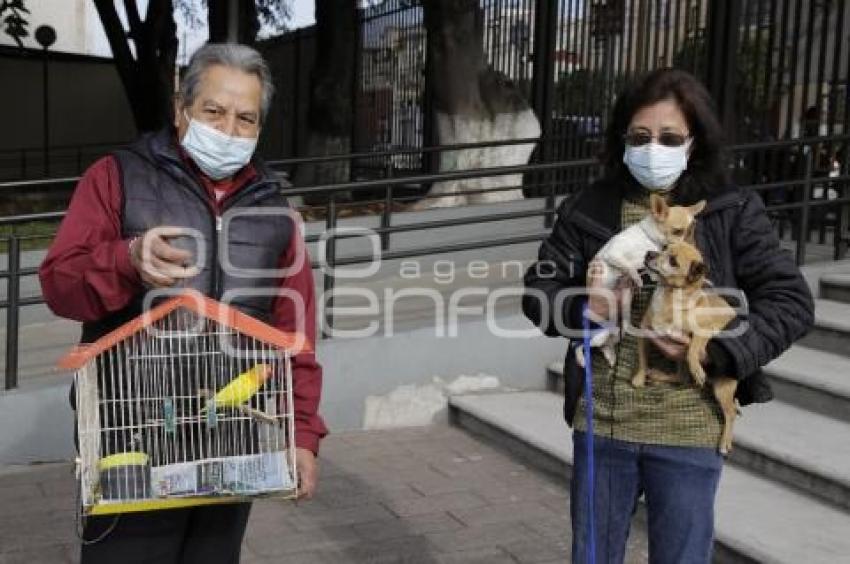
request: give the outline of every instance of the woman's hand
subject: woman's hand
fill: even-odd
[[[655,334],[648,338],[653,345],[667,358],[674,361],[681,362],[686,360],[690,338],[684,335],[670,334],[661,335]],[[706,350],[701,351],[700,363],[704,363],[706,358]]]

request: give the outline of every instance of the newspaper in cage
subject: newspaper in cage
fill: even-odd
[[[151,468],[152,493],[153,497],[176,497],[200,495],[253,495],[294,489],[294,485],[284,452],[271,452],[260,454],[228,457],[164,465]]]

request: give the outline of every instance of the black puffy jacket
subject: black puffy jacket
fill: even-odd
[[[696,240],[708,267],[708,277],[716,287],[739,288],[746,298],[748,312],[731,323],[748,322],[748,327],[739,337],[711,340],[708,346],[708,373],[729,375],[739,379],[737,396],[741,405],[769,401],[773,396],[769,383],[760,368],[778,356],[809,329],[814,320],[812,296],[791,254],[781,248],[760,197],[752,191],[731,187],[710,199],[697,221]],[[581,330],[582,296],[557,297],[561,289],[585,287],[587,264],[610,237],[621,230],[621,208],[625,190],[610,182],[599,181],[564,201],[557,210],[558,217],[550,236],[541,244],[537,262],[530,267],[524,278],[527,291],[522,304],[524,314],[548,336],[560,336],[564,328]],[[569,346],[564,365],[566,398],[564,411],[567,422],[571,424],[583,383],[583,373],[574,361],[575,347]]]

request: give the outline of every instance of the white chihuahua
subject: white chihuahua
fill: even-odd
[[[642,284],[639,269],[643,267],[647,252],[659,252],[668,244],[685,240],[693,241],[694,225],[695,217],[704,209],[706,202],[702,200],[691,206],[668,206],[664,197],[657,194],[650,194],[650,213],[642,220],[619,233],[610,239],[594,257],[589,266],[587,283],[589,287],[613,290],[621,277],[628,276],[639,288]],[[619,339],[619,332],[616,328],[604,327],[595,332],[590,342],[591,347],[600,347],[607,361],[612,367],[616,360],[615,346]],[[583,345],[579,345],[576,350],[578,366],[584,367],[584,354]],[[595,284],[591,284],[591,278],[600,278]]]

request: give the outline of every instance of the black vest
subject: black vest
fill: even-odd
[[[222,202],[222,215],[218,217],[207,192],[193,171],[181,158],[174,144],[174,133],[167,129],[157,133],[145,135],[132,145],[113,154],[119,167],[123,197],[121,213],[122,237],[131,238],[157,226],[177,226],[193,229],[193,236],[183,236],[172,239],[170,244],[190,251],[201,270],[196,277],[177,283],[182,287],[190,287],[214,299],[223,301],[258,319],[268,322],[275,293],[279,286],[278,260],[289,245],[295,226],[287,200],[283,195],[280,181],[258,159],[253,162],[259,177]],[[96,322],[83,323],[82,342],[91,342],[141,313],[145,292],[140,292],[126,308]]]

